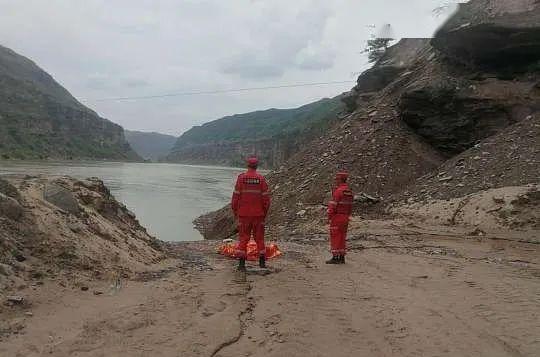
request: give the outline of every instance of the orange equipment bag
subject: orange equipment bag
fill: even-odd
[[[218,249],[218,253],[232,258],[237,258],[236,251],[238,243],[227,243],[222,245]],[[259,256],[256,243],[252,239],[247,246],[247,260],[254,261],[258,260]],[[282,254],[277,245],[273,243],[266,246],[266,258],[269,259],[276,258]]]

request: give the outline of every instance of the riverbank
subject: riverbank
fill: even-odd
[[[258,356],[435,356],[535,356],[540,348],[540,326],[537,314],[540,309],[540,245],[512,240],[510,232],[494,238],[463,234],[457,228],[423,225],[408,225],[401,221],[363,221],[354,219],[347,265],[331,266],[323,264],[328,255],[325,239],[322,235],[291,242],[279,242],[285,256],[270,262],[271,273],[263,276],[253,271],[245,275],[234,272],[235,262],[214,253],[219,242],[171,243],[164,248],[168,259],[150,265],[119,281],[106,279],[89,281],[87,292],[75,286],[62,286],[58,281],[44,281],[43,285],[31,285],[17,292],[26,299],[24,304],[11,306],[3,305],[0,314],[4,325],[0,339],[0,355],[13,356]]]
[[[164,241],[193,241],[202,239],[200,233],[193,228],[193,219],[202,214],[220,208],[229,201],[235,178],[240,169],[215,167],[200,167],[175,164],[132,163],[88,161],[84,162],[48,161],[5,161],[0,164],[0,176],[6,174],[60,176],[68,176],[83,180],[89,177],[99,177],[110,190],[114,196],[136,214],[137,218],[150,234]]]
[[[269,272],[251,268],[246,275],[235,271],[236,262],[215,253],[221,241],[165,243],[151,237],[127,208],[116,200],[99,179],[77,180],[69,177],[12,176],[0,181],[1,266],[0,275],[0,355],[4,356],[249,356],[437,356],[535,356],[540,348],[538,314],[540,310],[540,237],[537,225],[538,191],[534,185],[481,192],[464,200],[397,207],[386,220],[366,220],[356,215],[350,225],[348,264],[333,267],[323,263],[328,258],[325,222],[300,224],[294,233],[286,234],[270,229],[270,239],[276,239],[284,255],[269,262]]]
[[[65,176],[46,176],[10,175],[0,177],[0,290],[3,298],[6,291],[15,291],[50,280],[67,285],[77,286],[88,280],[128,276],[150,264],[158,262],[165,257],[157,239],[149,234],[136,218],[134,213],[118,202],[100,179],[92,178],[80,180]]]

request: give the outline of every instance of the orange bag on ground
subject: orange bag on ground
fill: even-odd
[[[227,243],[222,245],[218,248],[218,252],[223,255],[233,258],[237,258],[236,251],[238,243]],[[256,243],[252,239],[247,246],[247,260],[254,261],[258,260],[259,256]],[[276,258],[282,254],[277,245],[273,243],[266,246],[266,258],[269,259]]]

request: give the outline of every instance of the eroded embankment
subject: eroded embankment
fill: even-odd
[[[157,262],[164,257],[158,241],[147,233],[146,229],[141,226],[133,213],[115,199],[102,181],[96,178],[78,180],[68,177],[22,176],[6,176],[0,179],[0,295],[8,291],[20,289],[29,284],[36,284],[48,279],[55,279],[69,285],[78,284],[78,280],[111,278],[115,276],[127,276],[149,264]]]

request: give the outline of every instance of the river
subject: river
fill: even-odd
[[[104,181],[116,198],[134,212],[141,223],[151,233],[161,240],[170,241],[191,241],[203,239],[201,235],[194,229],[192,221],[201,214],[220,208],[228,203],[233,187],[234,179],[241,170],[236,168],[213,167],[158,163],[77,162],[60,162],[0,161],[0,174],[36,174],[69,175],[77,178],[98,177]]]

